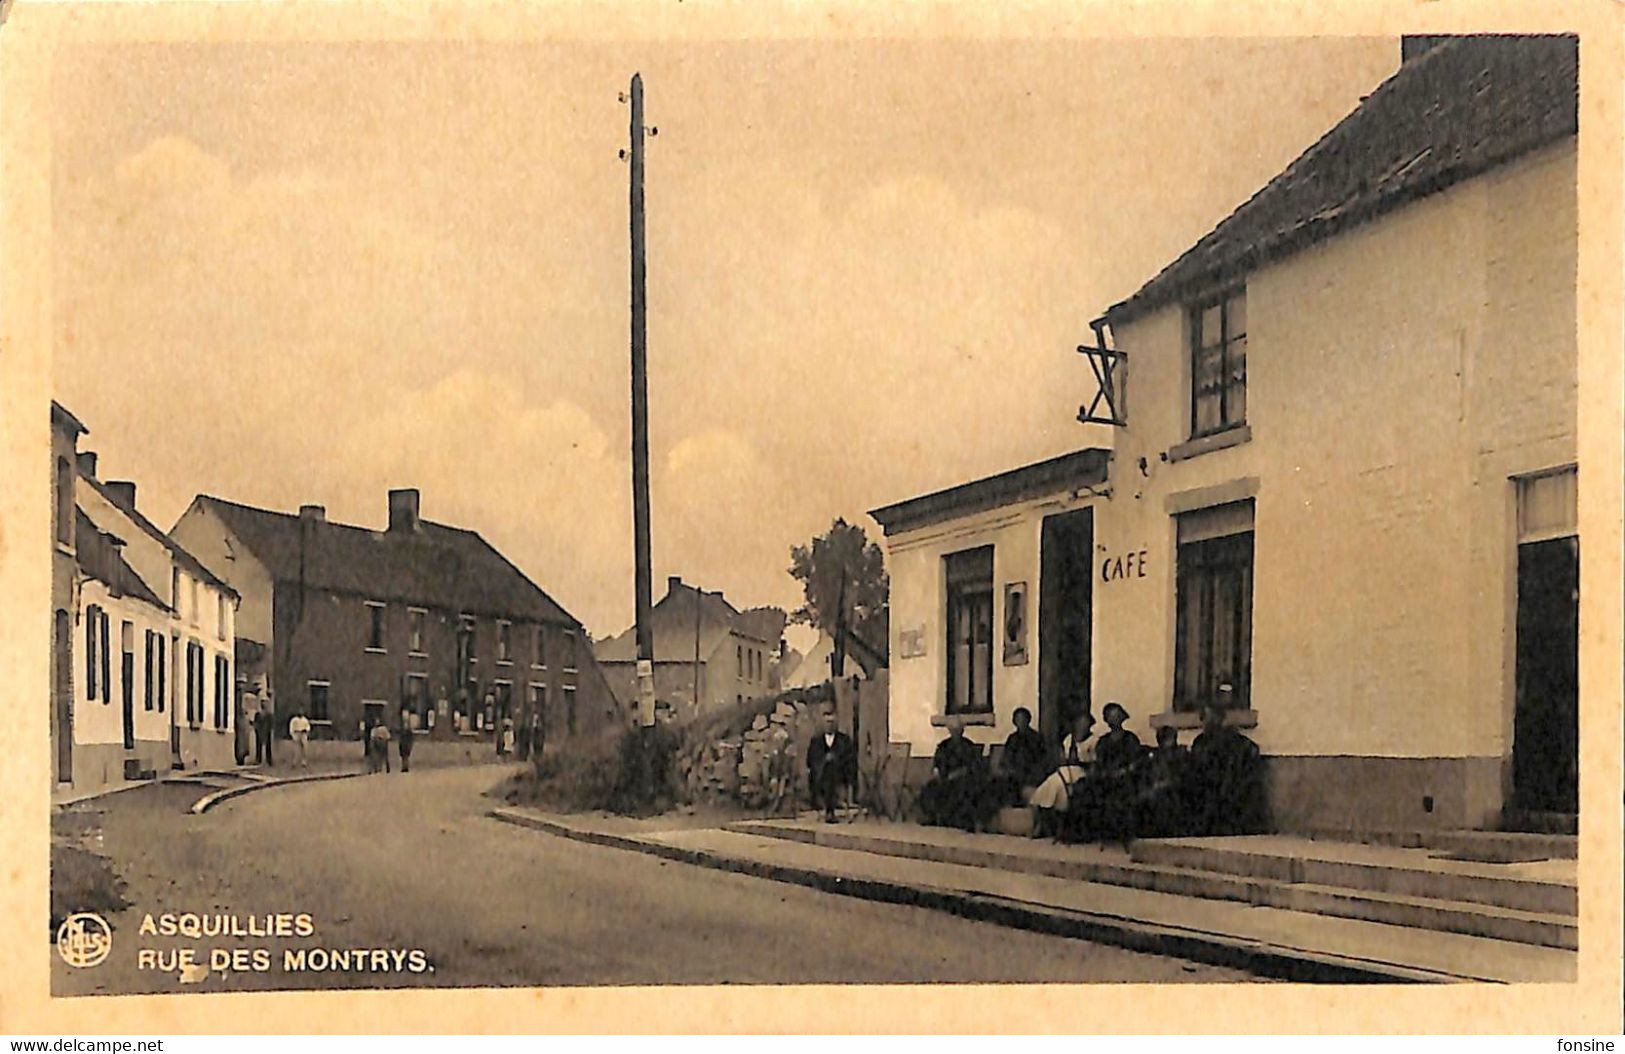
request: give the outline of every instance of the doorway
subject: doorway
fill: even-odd
[[[1579,538],[1572,536],[1521,544],[1518,549],[1518,590],[1516,632],[1516,695],[1513,749],[1513,798],[1518,808],[1529,811],[1571,813],[1578,812],[1578,680]]]
[[[1080,713],[1091,710],[1092,590],[1093,517],[1091,508],[1046,517],[1042,525],[1038,641],[1039,685],[1039,729],[1048,742],[1057,742]]]
[[[58,782],[72,783],[73,695],[70,615],[65,610],[56,610],[54,620],[55,696],[56,715],[57,777]]]

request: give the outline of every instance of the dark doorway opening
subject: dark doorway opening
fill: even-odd
[[[1042,526],[1038,640],[1039,686],[1039,729],[1048,741],[1058,741],[1079,714],[1091,710],[1091,671],[1093,524],[1091,508],[1046,517]]]
[[[1568,813],[1578,812],[1578,678],[1579,538],[1571,536],[1522,544],[1518,550],[1518,591],[1516,633],[1516,704],[1514,720],[1513,769],[1514,802],[1520,810]]]
[[[73,694],[70,616],[65,610],[56,610],[54,620],[55,695],[56,715],[57,781],[72,782]]]

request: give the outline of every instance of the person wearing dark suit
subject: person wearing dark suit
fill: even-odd
[[[834,706],[826,706],[821,717],[822,729],[813,736],[808,748],[807,759],[809,786],[815,808],[822,808],[825,814],[825,822],[835,823],[835,808],[842,788],[854,789],[857,781],[857,759],[855,746],[851,738],[837,730],[837,715]]]

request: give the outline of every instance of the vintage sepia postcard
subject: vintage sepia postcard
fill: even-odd
[[[1615,5],[1365,4],[1331,10],[1203,3],[976,5],[78,5],[15,2],[0,21],[5,632],[7,952],[0,1032],[1086,1031],[1617,1032],[1621,1005],[1621,18]]]

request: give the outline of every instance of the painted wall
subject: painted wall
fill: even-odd
[[[1173,664],[1174,505],[1256,493],[1253,689],[1257,741],[1268,754],[1409,757],[1500,757],[1510,748],[1514,551],[1512,474],[1565,465],[1575,452],[1575,167],[1572,141],[1430,198],[1252,275],[1248,281],[1248,443],[1182,460],[1163,458],[1189,435],[1189,383],[1182,308],[1171,307],[1116,331],[1117,346],[1129,354],[1128,427],[1118,434],[1111,500],[1096,517],[1096,543],[1110,553],[1145,550],[1147,577],[1096,585],[1095,699],[1119,698],[1145,712],[1171,705]]]
[[[994,547],[993,622],[996,629],[1004,624],[1005,584],[1022,581],[1028,588],[1027,663],[1005,666],[1002,645],[996,644],[993,659],[993,724],[968,726],[966,737],[983,744],[1002,743],[1013,729],[1012,712],[1023,705],[1038,714],[1038,628],[1041,532],[1044,517],[1089,505],[1060,495],[894,535],[885,540],[891,587],[889,715],[891,741],[908,743],[914,756],[930,755],[947,730],[932,721],[945,713],[947,684],[945,556],[989,544]],[[910,656],[904,637],[917,634],[924,654]]]
[[[235,622],[237,635],[264,644],[271,644],[272,620],[271,606],[272,584],[270,576],[262,563],[244,546],[234,538],[223,522],[211,509],[194,502],[169,533],[172,538],[211,572],[232,586],[241,596]]]

